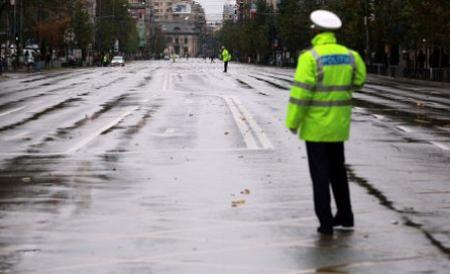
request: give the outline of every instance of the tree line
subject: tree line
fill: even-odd
[[[435,67],[441,67],[448,66],[448,56],[450,40],[450,1],[428,0],[345,0],[336,1],[296,0],[282,0],[277,10],[273,10],[264,0],[256,0],[256,15],[244,14],[243,20],[224,22],[223,28],[215,35],[220,42],[233,51],[240,60],[264,63],[273,63],[277,54],[282,53],[284,62],[295,64],[296,58],[302,49],[309,47],[312,34],[310,29],[309,14],[316,9],[323,8],[336,12],[341,18],[343,22],[343,28],[337,32],[339,42],[359,51],[368,63],[398,64],[402,58],[410,58],[404,54],[412,54],[412,58],[416,58],[421,54],[429,54],[429,63]],[[242,10],[249,10],[245,5]]]
[[[139,39],[135,21],[129,15],[127,6],[128,0],[107,0],[97,1],[96,10],[91,11],[92,7],[87,6],[87,1],[81,0],[16,0],[14,5],[8,4],[9,0],[3,3],[0,17],[0,33],[4,34],[0,36],[0,40],[4,45],[7,40],[21,48],[31,44],[38,45],[42,54],[53,51],[63,52],[69,48],[81,49],[84,57],[89,51],[106,53],[113,49],[116,41],[120,41],[120,51],[128,53],[135,52],[138,48]]]

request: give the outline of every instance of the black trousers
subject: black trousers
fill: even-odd
[[[225,63],[224,61],[224,72],[227,72],[228,62],[227,60]]]
[[[313,189],[315,212],[322,227],[333,227],[333,217],[330,202],[330,183],[332,189],[337,209],[335,218],[345,223],[353,225],[353,215],[351,205],[349,188],[347,174],[345,165],[344,146],[344,142],[334,142],[330,143],[320,142],[306,142],[307,151],[309,163],[310,172],[313,184]]]

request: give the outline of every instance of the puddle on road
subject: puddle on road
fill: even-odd
[[[73,73],[71,72],[61,72],[63,73],[58,73],[54,74],[46,75],[42,77],[35,78],[28,80],[21,81],[20,83],[31,83],[39,81],[53,78],[66,75],[69,74]]]
[[[442,91],[436,91],[436,87],[428,86],[427,86],[422,83],[418,85],[411,86],[411,83],[406,83],[388,82],[388,80],[384,78],[382,83],[374,81],[369,79],[366,83],[370,85],[381,86],[408,92],[422,94],[422,95],[439,97],[440,98],[448,99],[448,96],[444,93],[442,93],[442,92],[443,87],[438,87],[438,89]],[[380,92],[389,92],[384,90],[380,90]],[[397,80],[392,80],[395,81]]]
[[[96,119],[102,115],[103,114],[118,106],[126,99],[131,95],[126,93],[114,98],[111,100],[101,105],[102,107],[102,109],[96,112],[91,116],[90,117],[91,120]]]
[[[42,141],[38,143],[33,145],[25,151],[32,154],[41,152],[39,149],[43,147],[47,144],[55,141],[58,139],[68,139],[66,138],[72,139],[72,136],[69,135],[70,132],[80,128],[98,118],[103,114],[107,112],[121,104],[123,100],[127,99],[130,94],[124,94],[117,97],[112,100],[107,102],[103,104],[101,109],[90,116],[86,116],[76,122],[71,126],[62,128],[58,128],[55,133],[45,137]],[[73,99],[82,100],[79,98],[75,98]]]
[[[248,89],[253,89],[253,87],[247,83],[239,79],[236,79],[236,80],[239,84],[241,87]]]
[[[103,89],[112,85],[116,83],[124,80],[128,78],[126,77],[120,77],[106,84],[95,87],[96,91],[97,90]]]
[[[42,111],[38,112],[34,114],[30,117],[18,122],[8,125],[4,126],[0,128],[0,132],[1,132],[13,129],[18,126],[24,125],[25,124],[31,121],[36,120],[46,115],[61,109],[65,108],[70,107],[72,103],[78,102],[83,100],[80,98],[70,98],[68,99],[48,108],[47,108]]]
[[[444,127],[450,123],[450,120],[446,117],[439,118],[429,117],[427,113],[419,113],[390,107],[379,103],[371,102],[357,98],[353,98],[354,102],[355,102],[357,107],[365,108],[369,110],[373,113],[381,114],[390,117],[394,118],[402,122],[406,122],[413,125],[417,126],[421,126],[435,129],[436,126]]]
[[[390,210],[397,211],[393,205],[392,201],[391,201],[380,191],[373,186],[365,179],[361,177],[357,176],[352,167],[351,167],[347,165],[347,173],[350,181],[357,183],[358,185],[367,190],[367,191],[370,195],[374,196],[378,199],[380,204],[390,209]]]
[[[411,227],[416,229],[420,231],[431,243],[434,246],[443,253],[450,256],[450,249],[437,239],[427,230],[420,224],[412,221],[407,215],[407,214],[411,215],[409,211],[402,210],[398,209],[394,206],[392,201],[382,192],[375,187],[365,179],[357,175],[351,166],[347,165],[347,173],[350,181],[355,183],[366,190],[370,195],[376,198],[381,205],[399,214],[403,220],[403,225]]]
[[[33,203],[33,199],[41,198],[37,201],[45,201],[48,199],[41,199],[44,192],[42,187],[57,185],[62,183],[63,179],[52,175],[50,170],[48,169],[48,165],[55,164],[62,160],[64,158],[60,156],[43,157],[41,156],[21,156],[7,161],[4,167],[0,171],[0,205],[3,210],[11,205],[22,206]],[[30,200],[19,202],[14,202],[14,200],[7,200],[13,198],[22,198],[21,197],[30,198]]]
[[[250,75],[250,77],[251,77],[259,81],[261,81],[267,83],[272,86],[282,90],[289,90],[289,87],[284,86],[273,82],[265,79]]]
[[[384,95],[383,90],[379,90],[371,87],[369,89],[375,90],[380,92],[378,93],[374,92],[370,92],[362,90],[355,92],[358,94],[362,94],[376,98],[389,101],[393,101],[396,103],[401,103],[405,104],[405,108],[408,108],[408,106],[413,106],[417,110],[430,111],[448,112],[450,113],[448,109],[443,107],[438,107],[432,106],[437,103],[432,101],[427,100],[410,97],[407,97],[393,93],[389,93],[394,96]],[[446,105],[443,102],[442,104]]]
[[[271,75],[266,75],[269,76],[271,78],[282,81],[290,85],[291,85],[295,82],[292,80],[290,80],[283,78]]]
[[[71,126],[62,128],[58,128],[55,134],[51,136],[47,136],[41,143],[37,144],[33,147],[35,149],[44,146],[47,142],[51,142],[58,138],[66,138],[70,132],[80,128],[98,118],[103,114],[118,106],[126,99],[127,99],[130,94],[123,94],[101,105],[102,108],[90,116],[86,116],[76,122]],[[37,152],[35,150],[29,153]]]
[[[160,106],[158,105],[152,105],[145,113],[142,117],[138,122],[138,123],[134,125],[128,126],[126,132],[123,134],[127,136],[123,138],[130,138],[130,136],[137,134],[141,129],[145,127],[148,121],[148,119],[152,117],[152,113],[153,114],[158,110]]]

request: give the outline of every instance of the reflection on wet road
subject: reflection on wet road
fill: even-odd
[[[321,239],[315,234],[316,221],[312,207],[310,182],[304,146],[284,128],[284,117],[293,70],[231,64],[229,74],[222,74],[220,64],[205,63],[201,60],[182,60],[174,64],[163,62],[134,62],[123,68],[96,68],[16,76],[0,83],[0,273],[287,273],[443,273],[448,269],[450,213],[449,198],[450,99],[448,88],[431,85],[422,86],[371,77],[366,88],[356,93],[352,139],[347,146],[357,227],[353,233],[339,232],[331,239]]]

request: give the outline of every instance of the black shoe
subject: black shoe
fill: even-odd
[[[353,217],[345,219],[338,216],[335,216],[333,219],[333,227],[340,226],[341,226],[345,228],[352,228],[354,226],[354,222]]]
[[[317,228],[317,232],[324,235],[332,236],[333,234],[333,228],[331,227],[325,227],[321,226]]]

